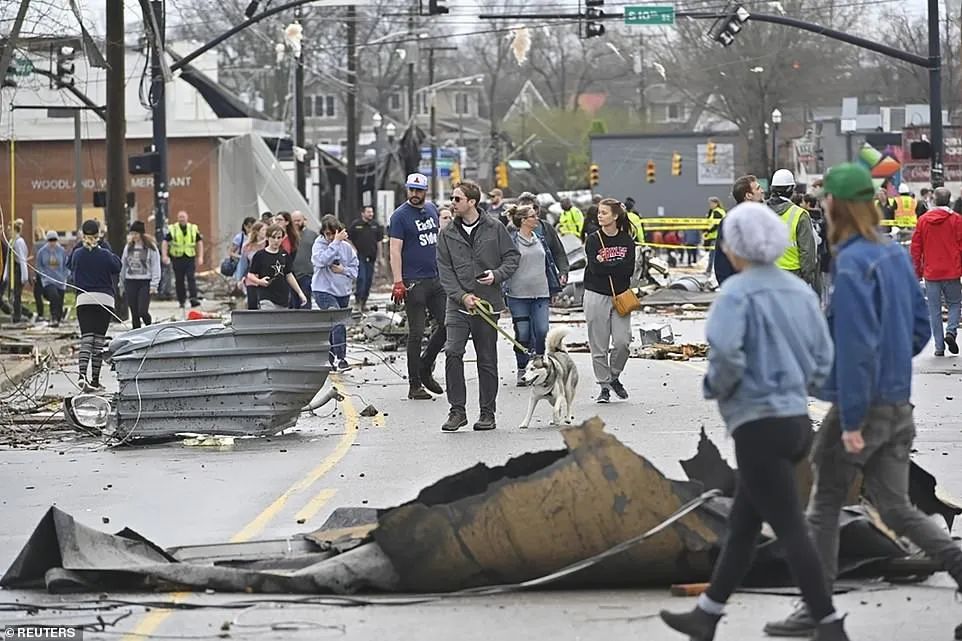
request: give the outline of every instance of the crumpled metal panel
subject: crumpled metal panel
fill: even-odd
[[[423,491],[415,501],[383,513],[373,536],[400,573],[403,589],[418,592],[449,591],[476,586],[519,582],[548,574],[575,562],[596,555],[657,525],[685,503],[701,493],[701,484],[669,480],[650,463],[604,431],[602,420],[595,418],[579,426],[561,430],[568,450],[525,455],[511,460],[506,466],[494,469],[481,465],[445,479]],[[657,584],[703,579],[711,570],[710,554],[724,528],[724,519],[709,510],[700,510],[639,546],[577,574],[573,579],[579,587]]]
[[[294,425],[301,410],[323,386],[330,371],[328,360],[330,330],[334,324],[348,322],[350,310],[234,311],[228,324],[210,320],[159,324],[124,333],[111,342],[108,355],[115,368],[119,385],[107,431],[124,440],[172,438],[183,432],[229,435],[269,435]]]

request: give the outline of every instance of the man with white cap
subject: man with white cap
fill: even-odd
[[[787,225],[789,232],[789,245],[786,251],[775,263],[780,268],[798,275],[815,290],[816,288],[818,269],[818,255],[813,226],[807,210],[793,203],[791,197],[795,191],[796,182],[793,175],[788,169],[779,169],[773,175],[771,183],[771,195],[767,204],[782,220]]]
[[[390,261],[394,284],[391,299],[397,304],[405,303],[408,323],[407,362],[409,385],[408,398],[414,400],[432,400],[431,392],[439,395],[444,391],[433,377],[434,364],[446,340],[446,331],[444,326],[445,308],[445,292],[440,283],[437,262],[437,238],[439,230],[439,214],[435,204],[426,201],[428,178],[422,174],[414,172],[407,177],[406,184],[408,200],[401,204],[391,216],[389,225]],[[422,355],[421,349],[428,310],[438,325],[430,337]]]
[[[901,227],[910,227],[915,225],[917,221],[917,209],[918,203],[916,199],[912,194],[911,189],[907,183],[903,181],[899,184],[898,191],[899,195],[895,200],[895,213],[896,224]]]
[[[704,397],[717,400],[719,411],[734,443],[740,479],[729,517],[729,536],[714,567],[710,583],[692,611],[681,613],[661,611],[661,618],[670,628],[701,641],[711,641],[727,602],[749,570],[762,524],[768,522],[774,531],[814,621],[812,627],[816,641],[848,641],[842,616],[836,611],[819,556],[807,530],[797,487],[795,466],[807,456],[813,437],[808,411],[808,391],[822,386],[832,371],[833,348],[828,327],[817,297],[809,288],[774,265],[789,245],[789,236],[779,218],[762,203],[742,203],[731,210],[725,220],[725,237],[721,248],[739,273],[727,279],[710,311],[706,327],[709,349],[709,366],[703,382]]]

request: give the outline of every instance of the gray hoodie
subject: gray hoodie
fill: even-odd
[[[796,241],[799,253],[800,268],[797,274],[814,289],[816,285],[816,279],[818,267],[818,255],[812,222],[807,210],[802,208],[803,213],[799,217],[796,234]],[[780,217],[793,203],[781,198],[773,197],[766,204]]]
[[[467,293],[473,294],[491,303],[495,311],[502,311],[504,307],[501,285],[513,275],[519,266],[520,255],[506,228],[491,216],[481,214],[478,224],[469,237],[463,229],[460,219],[456,218],[438,234],[437,259],[441,283],[449,299],[448,307],[463,307],[462,300]],[[486,286],[477,282],[477,276],[490,269],[495,277],[494,285]]]

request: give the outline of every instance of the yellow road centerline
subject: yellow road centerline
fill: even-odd
[[[308,521],[315,516],[322,507],[336,494],[337,490],[330,488],[326,488],[319,491],[295,516],[296,521]]]
[[[345,430],[333,452],[326,457],[303,477],[294,483],[267,507],[230,539],[232,543],[246,542],[262,532],[284,507],[291,496],[308,488],[322,477],[344,458],[356,440],[358,432],[359,415],[336,375],[330,376],[333,385],[344,397],[342,408],[345,419]],[[174,611],[157,609],[150,612],[129,632],[124,635],[121,641],[140,641],[154,633],[160,626]],[[302,509],[299,515],[313,509],[306,518],[312,517],[337,490],[322,490]],[[186,599],[192,592],[174,592],[170,598],[170,603],[177,603]]]

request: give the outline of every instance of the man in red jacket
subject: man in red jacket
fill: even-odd
[[[935,208],[928,211],[919,218],[911,243],[911,253],[916,273],[920,279],[925,279],[925,289],[936,356],[943,356],[946,344],[952,354],[959,354],[959,347],[956,338],[962,312],[962,231],[962,217],[949,208],[951,197],[949,189],[942,187],[935,190],[934,199]],[[942,310],[942,300],[943,296],[948,308],[948,321],[943,339]]]

